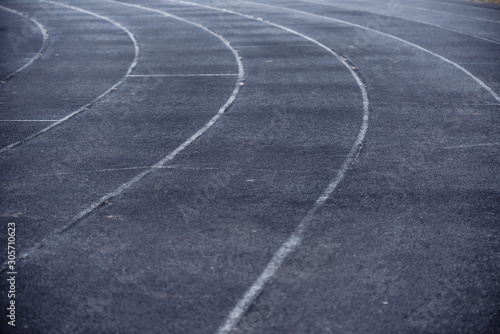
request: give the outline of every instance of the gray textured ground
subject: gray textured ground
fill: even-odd
[[[233,333],[500,333],[500,225],[500,6],[456,0],[378,1],[279,0],[270,2],[218,1],[191,3],[157,0],[139,1],[142,8],[101,0],[71,0],[61,4],[22,0],[0,2],[18,14],[0,7],[0,78],[5,78],[39,55],[36,61],[0,84],[0,147],[0,182],[1,260],[7,261],[8,223],[16,223],[16,328],[8,325],[7,266],[0,277],[3,290],[0,332],[12,333],[213,333],[222,325],[234,307],[265,269],[274,254],[306,217],[313,218],[301,235],[301,245],[288,255],[237,320]],[[366,86],[369,103],[368,129],[359,148],[355,144],[363,129],[363,90]],[[345,171],[345,175],[324,204],[311,212],[323,191]],[[42,30],[28,16],[44,26],[49,36],[45,46]],[[45,131],[53,123],[76,111],[76,115]],[[170,154],[170,160],[150,168]]]

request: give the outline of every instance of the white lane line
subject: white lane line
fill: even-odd
[[[389,34],[364,26],[347,21],[342,20],[298,10],[290,8],[247,1],[240,1],[260,6],[264,6],[278,8],[278,9],[287,10],[307,15],[324,19],[351,26],[376,33],[396,40],[416,48],[427,53],[432,55],[452,65],[460,70],[466,74],[479,84],[482,87],[487,90],[498,103],[500,103],[500,96],[481,80],[473,74],[463,67],[456,63],[442,56],[422,47],[418,45],[393,35]]]
[[[487,19],[482,18],[478,17],[472,17],[464,15],[453,13],[426,8],[412,6],[404,5],[400,5],[403,7],[420,10],[423,11],[436,12],[434,13],[449,15],[454,16],[461,17],[478,20],[485,21],[485,22],[500,23],[500,21]]]
[[[461,65],[499,65],[500,63],[498,62],[460,62]]]
[[[131,167],[111,168],[90,170],[86,170],[67,172],[59,172],[48,174],[40,174],[40,176],[49,177],[59,176],[80,174],[87,173],[95,173],[110,172],[121,171],[134,170],[154,168],[159,169],[174,169],[190,171],[204,171],[211,170],[224,171],[227,169],[210,167],[200,166],[176,165],[168,165],[159,167],[151,166],[135,166]],[[294,170],[280,169],[280,172],[284,173],[301,174],[311,174],[311,171],[307,170]],[[273,169],[257,168],[259,169],[252,169],[252,172],[270,172],[268,171],[277,172]],[[330,169],[326,168],[321,172],[335,172],[339,169]]]
[[[70,175],[86,173],[92,173],[111,172],[120,171],[135,170],[155,168],[156,169],[196,169],[192,167],[188,167],[173,165],[169,165],[167,166],[162,166],[158,167],[154,166],[136,166],[130,167],[114,168],[87,170],[68,172],[58,172],[54,174],[42,174],[39,176],[57,176]],[[212,168],[197,168],[206,170],[209,169],[214,169]]]
[[[361,127],[357,137],[346,158],[342,164],[335,177],[315,202],[313,206],[308,212],[285,243],[279,248],[258,278],[244,294],[215,333],[220,334],[229,333],[234,330],[241,319],[272,277],[274,276],[288,255],[296,251],[300,245],[305,233],[310,227],[316,213],[330,196],[344,177],[346,172],[354,161],[357,155],[360,150],[368,128],[369,112],[369,104],[368,93],[362,80],[351,64],[347,62],[345,58],[318,41],[301,33],[278,24],[263,20],[259,18],[226,9],[184,1],[166,0],[166,1],[196,6],[224,12],[237,15],[264,23],[273,26],[291,33],[303,38],[319,46],[337,58],[349,71],[354,78],[361,91],[363,102],[363,114]]]
[[[1,154],[43,134],[55,127],[77,115],[86,110],[98,102],[126,81],[127,76],[135,67],[138,61],[140,52],[139,46],[133,34],[125,27],[119,23],[109,18],[83,9],[65,4],[60,3],[47,0],[39,0],[42,2],[49,3],[84,13],[107,21],[111,23],[127,33],[127,34],[133,43],[135,51],[134,58],[127,70],[125,75],[120,80],[99,96],[90,102],[43,129],[24,138],[0,149],[0,154]]]
[[[58,120],[0,120],[0,122],[55,122]]]
[[[460,6],[462,9],[466,9],[470,10],[471,9],[479,11],[487,11],[490,13],[499,9],[494,5],[491,6],[493,7],[486,7],[487,3],[486,2],[478,1],[473,1],[476,6],[471,6],[472,4],[471,0],[461,0],[459,1],[455,1],[451,2],[445,1],[440,1],[439,3],[440,5],[444,5],[456,7]],[[421,0],[421,2],[425,2],[429,3],[436,4],[436,0]]]
[[[306,3],[323,5],[335,8],[349,9],[355,11],[367,12],[372,14],[384,16],[392,18],[398,18],[404,20],[423,24],[436,27],[442,29],[447,30],[465,35],[483,40],[491,43],[500,44],[500,41],[489,38],[482,36],[462,31],[448,27],[440,25],[414,19],[410,19],[402,16],[388,15],[389,14],[380,13],[364,9],[361,9],[336,5],[332,5],[328,3],[312,1],[310,0],[298,0],[298,1]]]
[[[49,34],[46,28],[39,22],[23,13],[13,9],[5,7],[0,4],[0,8],[10,12],[14,13],[23,17],[33,22],[40,30],[43,36],[42,46],[36,54],[24,65],[18,69],[14,72],[1,79],[0,78],[0,82],[4,82],[10,79],[26,68],[32,64],[37,60],[42,57],[43,54],[47,48],[49,43]]]
[[[489,146],[495,146],[500,145],[500,142],[496,142],[492,143],[485,143],[475,144],[463,145],[453,146],[443,147],[443,149],[449,149],[468,148],[478,147]]]
[[[135,75],[128,75],[128,77],[211,77],[230,76],[237,76],[240,74],[163,74],[143,75],[137,74]]]

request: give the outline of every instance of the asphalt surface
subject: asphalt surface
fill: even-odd
[[[500,6],[459,0],[374,1],[280,0],[270,2],[149,0],[145,1],[74,0],[61,2],[10,0],[0,2],[0,219],[2,228],[0,237],[2,302],[1,333],[500,333]],[[15,323],[7,309],[15,301]],[[9,263],[8,252],[15,249],[15,263]]]

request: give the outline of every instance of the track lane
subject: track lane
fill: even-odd
[[[235,86],[229,98],[211,119],[202,127],[192,135],[184,142],[159,161],[136,176],[128,181],[122,184],[114,190],[105,195],[85,209],[76,214],[66,225],[56,231],[57,234],[63,233],[77,222],[113,198],[119,195],[130,188],[157,169],[162,168],[201,136],[216,123],[235,100],[238,93],[243,82],[244,72],[243,65],[237,52],[226,39],[207,28],[198,24],[170,14],[165,12],[134,4],[133,7],[149,11],[193,25],[203,30],[216,37],[232,52],[238,67],[238,73]],[[110,0],[105,1],[119,4],[119,2]]]
[[[287,31],[314,43],[327,51],[333,55],[346,66],[354,78],[361,91],[363,103],[363,119],[360,131],[351,149],[335,177],[323,192],[290,236],[273,255],[263,271],[238,301],[225,320],[217,330],[216,332],[222,334],[232,332],[245,314],[268,283],[275,275],[287,257],[299,248],[305,233],[311,226],[315,215],[335,190],[361,149],[364,138],[368,129],[369,105],[368,94],[362,79],[355,70],[353,65],[347,62],[345,58],[323,44],[305,35],[284,26],[266,20],[263,22]],[[222,11],[252,19],[258,20],[258,18],[226,9],[209,6],[197,5],[205,8]],[[180,3],[189,3],[187,2],[177,2]],[[174,2],[178,1],[168,0]]]

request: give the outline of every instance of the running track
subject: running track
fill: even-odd
[[[3,298],[1,332],[11,333],[500,333],[500,245],[499,241],[500,189],[500,6],[457,0],[417,0],[337,1],[319,0],[233,1],[129,0],[15,1],[0,2],[0,185],[0,206]],[[16,327],[8,326],[6,314],[9,271],[7,256],[9,222],[16,225]]]

